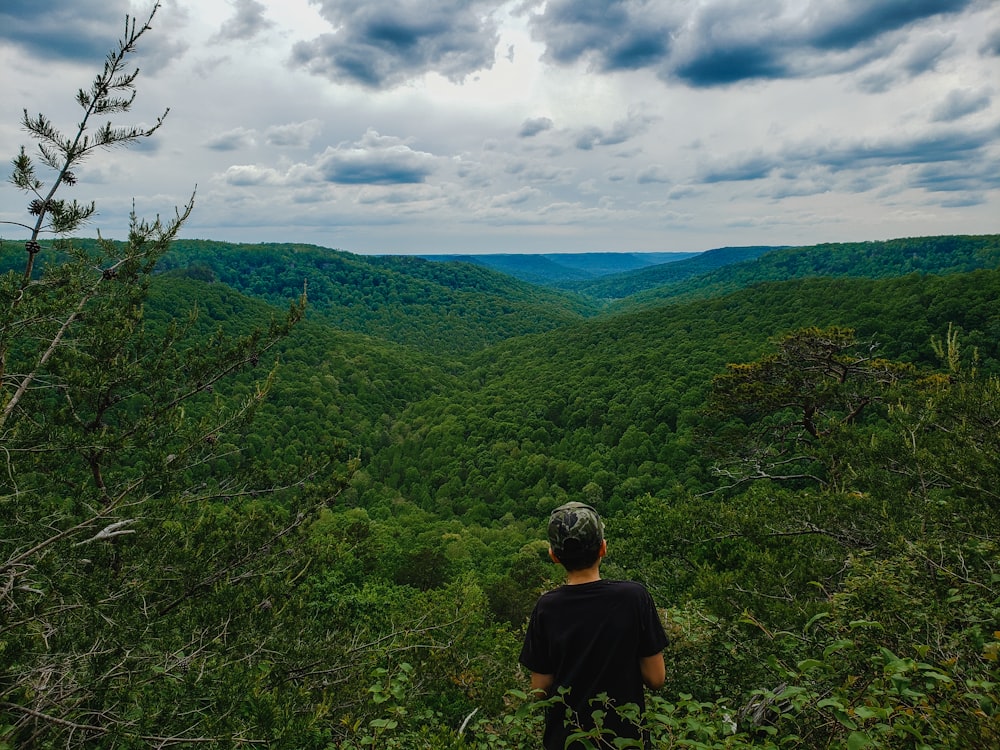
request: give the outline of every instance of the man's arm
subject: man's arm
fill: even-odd
[[[554,675],[531,672],[530,683],[532,693],[540,693],[539,697],[546,698],[550,696],[550,692],[554,683]]]
[[[654,655],[640,658],[639,662],[641,674],[644,685],[651,689],[659,689],[665,682],[665,665],[662,651]]]

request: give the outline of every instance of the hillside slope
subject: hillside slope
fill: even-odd
[[[490,268],[534,284],[560,286],[568,282],[590,280],[611,275],[629,272],[657,265],[676,262],[698,254],[682,252],[594,252],[590,253],[518,254],[446,255],[425,255],[421,257],[438,262],[466,262]]]
[[[183,272],[195,278],[223,283],[245,294],[282,306],[307,290],[311,314],[342,330],[359,332],[431,352],[454,353],[468,352],[510,337],[556,328],[595,313],[596,306],[577,295],[532,285],[484,267],[461,263],[435,263],[411,256],[364,256],[308,245],[278,244],[243,245],[195,240],[177,241],[160,266],[163,271]]]
[[[715,486],[696,438],[700,408],[712,379],[729,364],[759,357],[770,338],[804,326],[846,326],[880,343],[879,355],[928,365],[936,362],[930,341],[955,326],[965,346],[978,348],[983,368],[1000,372],[1000,270],[944,276],[908,276],[884,280],[815,278],[762,284],[729,295],[589,321],[549,333],[511,339],[472,357],[462,390],[409,405],[395,426],[393,439],[373,460],[372,471],[396,491],[434,512],[483,523],[512,512],[517,519],[542,514],[564,497],[579,497],[589,483],[598,485],[605,508],[617,512],[645,493],[662,494],[677,486],[703,491]]]
[[[756,247],[741,247],[719,248],[673,262],[659,264],[635,270],[607,276],[586,282],[564,283],[558,286],[598,299],[621,299],[648,289],[681,282],[701,275],[721,267],[754,259],[774,249],[773,247],[760,246]]]
[[[714,297],[762,282],[815,277],[835,277],[886,278],[914,273],[933,274],[948,274],[1000,267],[1000,235],[948,236],[903,238],[893,240],[852,243],[836,243],[773,250],[753,259],[725,265],[703,274],[636,293],[611,305],[611,310],[622,311],[632,308],[656,306],[664,301]]]

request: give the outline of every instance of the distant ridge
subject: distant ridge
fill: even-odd
[[[546,331],[597,313],[596,306],[587,298],[546,285],[532,284],[487,267],[465,263],[438,264],[413,255],[360,255],[318,246],[292,243],[235,244],[204,240],[177,239],[158,267],[159,272],[225,284],[242,293],[282,307],[308,289],[309,313],[342,330],[362,333],[434,353],[461,353],[476,350],[509,337]]]
[[[463,262],[488,267],[527,282],[545,285],[561,285],[571,282],[590,280],[684,260],[702,254],[693,252],[597,252],[583,253],[450,255],[436,254],[418,256],[434,262]]]
[[[654,306],[669,301],[719,296],[760,283],[815,277],[850,277],[875,279],[920,274],[946,275],[1000,267],[1000,235],[946,235],[846,243],[826,243],[812,246],[777,248],[745,260],[718,264],[716,268],[685,278],[653,285],[613,304],[618,310],[626,310],[633,306]]]
[[[710,250],[668,263],[664,263],[608,276],[585,282],[573,282],[559,283],[559,287],[600,299],[621,299],[653,288],[675,284],[697,277],[728,265],[751,261],[780,248],[771,246],[750,246],[746,247],[727,247]]]

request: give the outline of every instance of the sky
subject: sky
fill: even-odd
[[[281,0],[163,0],[133,61],[140,71],[133,110],[114,119],[115,125],[149,125],[169,107],[163,128],[131,149],[99,152],[77,170],[77,181],[61,197],[96,202],[99,213],[85,233],[122,237],[133,205],[141,217],[170,216],[195,191],[195,208],[181,236],[225,241],[310,243],[361,254],[701,251],[724,246],[817,244],[945,234],[1000,233],[1000,0]],[[0,0],[0,150],[6,170],[22,145],[35,154],[35,144],[20,127],[22,112],[45,114],[69,136],[80,119],[76,90],[87,87],[122,34],[126,13],[145,21],[154,5],[147,0]],[[27,197],[8,182],[0,183],[0,222],[27,222]],[[12,224],[0,224],[0,238],[26,236]]]

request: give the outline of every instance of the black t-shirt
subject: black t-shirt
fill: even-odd
[[[519,661],[532,672],[554,675],[553,695],[563,687],[570,688],[566,701],[583,728],[593,727],[591,711],[607,707],[589,703],[599,694],[606,693],[614,706],[632,703],[645,708],[639,659],[662,652],[668,641],[651,596],[642,585],[634,582],[598,580],[590,583],[563,586],[540,596],[531,615]],[[543,745],[550,750],[563,750],[565,739],[571,730],[564,727],[566,708],[555,704],[547,714]],[[637,728],[619,721],[612,711],[603,722],[619,736],[638,738]]]

